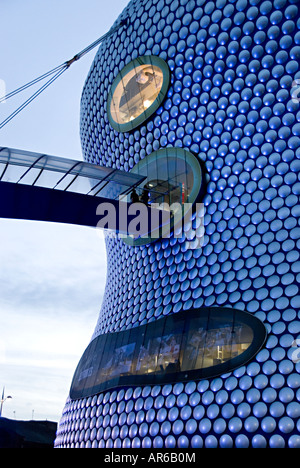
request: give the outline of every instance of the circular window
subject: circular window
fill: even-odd
[[[108,118],[113,128],[121,132],[127,132],[137,127],[156,111],[161,104],[165,96],[169,86],[170,80],[170,72],[167,63],[158,56],[146,56],[138,57],[125,66],[117,76],[112,85],[109,93],[107,106]]]
[[[199,160],[191,153],[181,148],[167,148],[157,150],[146,157],[134,166],[131,172],[145,177],[141,185],[134,189],[134,199],[132,192],[127,195],[127,202],[139,202],[171,214],[165,223],[159,226],[159,236],[157,236],[157,226],[150,226],[148,235],[130,236],[123,237],[124,242],[130,245],[144,245],[163,237],[168,237],[176,225],[176,222],[182,220],[183,216],[187,215],[201,195],[203,183],[202,170]],[[156,236],[152,235],[155,230]]]

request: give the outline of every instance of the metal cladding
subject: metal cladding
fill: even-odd
[[[232,372],[215,378],[171,384],[117,388],[83,399],[67,400],[59,426],[55,447],[115,447],[190,448],[207,447],[300,448],[299,425],[300,406],[299,341],[299,271],[300,117],[300,60],[300,24],[299,3],[294,0],[213,0],[132,0],[115,23],[128,16],[129,25],[120,29],[100,46],[84,86],[81,107],[81,138],[84,157],[88,161],[128,171],[141,159],[160,148],[181,147],[196,154],[206,168],[207,189],[203,201],[205,208],[205,234],[203,247],[190,250],[187,239],[162,239],[146,246],[132,247],[117,239],[107,238],[108,272],[105,296],[93,337],[142,325],[166,315],[198,307],[232,307],[252,314],[263,322],[269,332],[266,343],[253,360]],[[125,65],[137,57],[154,54],[167,62],[171,73],[171,81],[167,96],[156,112],[137,128],[127,133],[119,133],[109,125],[106,108],[108,94],[114,79]],[[196,216],[191,222],[196,230],[198,221]]]

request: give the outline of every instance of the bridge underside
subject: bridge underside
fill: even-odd
[[[151,225],[152,231],[170,222],[170,213],[155,208],[141,203],[130,203],[128,195],[144,181],[145,177],[139,175],[80,161],[33,153],[5,148],[0,148],[0,218],[20,219],[80,225],[108,229],[126,236],[133,235],[131,229],[133,220],[142,212],[144,223],[140,223],[138,236],[147,236]],[[136,222],[133,229],[137,236]]]

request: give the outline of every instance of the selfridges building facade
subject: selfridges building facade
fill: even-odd
[[[58,428],[55,447],[144,448],[299,448],[300,382],[299,262],[300,126],[300,6],[297,0],[132,0],[115,22],[121,27],[100,45],[84,86],[81,104],[81,138],[84,157],[87,161],[127,171],[136,171],[146,176],[149,189],[159,192],[166,182],[168,199],[199,201],[204,205],[204,216],[196,211],[189,217],[194,237],[203,228],[202,244],[194,248],[187,233],[140,242],[133,239],[106,237],[108,268],[105,295],[94,334],[75,372],[70,392]]]

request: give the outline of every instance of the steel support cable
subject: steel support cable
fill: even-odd
[[[62,65],[58,66],[44,74],[38,77],[24,85],[11,92],[0,98],[0,103],[5,101],[24,90],[44,79],[53,74],[58,70],[62,69],[65,65],[66,64],[60,64]]]
[[[76,61],[77,61],[97,46],[107,38],[117,31],[122,26],[128,25],[129,21],[129,18],[124,19],[118,25],[110,30],[105,34],[77,54],[71,59],[58,66],[42,75],[36,78],[30,82],[20,87],[4,96],[0,99],[0,103],[21,92],[46,78],[55,73],[56,74],[52,77],[40,88],[11,114],[3,121],[0,124],[0,129],[1,129],[27,106],[52,83],[65,71]]]
[[[66,67],[61,70],[53,77],[49,80],[40,88],[29,98],[11,114],[3,121],[0,124],[0,130],[26,107],[40,94],[51,84],[67,69]]]

